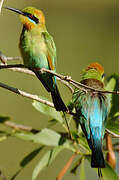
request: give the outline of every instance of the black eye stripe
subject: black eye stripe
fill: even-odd
[[[37,24],[39,23],[39,19],[37,18],[33,15],[29,13],[24,12],[26,13],[23,14],[31,19]]]

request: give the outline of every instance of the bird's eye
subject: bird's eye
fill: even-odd
[[[30,14],[27,16],[32,19],[34,17],[32,16],[34,15]]]
[[[34,21],[34,23],[38,24],[39,23],[39,19],[33,15],[29,13],[25,13],[25,17],[26,16],[29,18],[33,21]]]

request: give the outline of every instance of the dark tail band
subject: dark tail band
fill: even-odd
[[[61,98],[60,94],[58,90],[57,85],[55,91],[52,91],[51,94],[52,98],[55,108],[57,111],[61,111],[65,112],[68,111],[67,107],[66,106]]]

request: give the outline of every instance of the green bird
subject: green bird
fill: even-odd
[[[104,135],[107,117],[108,115],[110,105],[110,101],[109,97],[105,94],[101,92],[96,92],[88,89],[85,91],[81,91],[83,90],[76,89],[73,95],[73,101],[76,111],[77,116],[76,121],[77,127],[80,122],[80,124],[88,142],[90,149],[91,147],[92,152],[91,167],[96,168],[98,168],[99,176],[101,175],[101,168],[105,168],[105,163],[102,150],[102,146]],[[104,84],[104,70],[102,66],[100,64],[96,63],[91,63],[83,72],[81,82],[83,84],[98,90],[102,90],[103,91],[105,89]]]
[[[41,73],[40,68],[45,68],[49,70],[56,71],[56,49],[54,41],[52,37],[48,32],[45,25],[45,17],[42,11],[32,7],[27,7],[22,11],[18,9],[7,7],[6,6],[7,9],[15,12],[19,14],[20,14],[20,18],[21,22],[23,25],[23,29],[20,38],[20,43],[19,45],[21,54],[23,58],[24,64],[27,67],[34,72],[37,77],[41,82],[48,92],[52,93],[51,94],[54,105],[57,111],[63,111],[63,112],[67,111],[67,108],[61,98],[56,82],[56,77],[47,72]]]

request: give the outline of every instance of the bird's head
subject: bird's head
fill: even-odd
[[[45,19],[44,15],[42,11],[32,7],[27,7],[22,10],[16,9],[15,8],[5,7],[7,9],[17,13],[20,14],[20,18],[21,22],[25,28],[29,30],[37,26],[44,26],[45,24]]]
[[[98,63],[92,63],[88,65],[87,70],[94,69],[97,71],[98,71],[98,74],[99,72],[101,76],[104,77],[104,68],[102,67],[103,66]]]
[[[83,75],[83,79],[87,79],[92,78],[97,79],[101,81],[104,81],[104,74],[105,76],[104,72],[104,68],[102,67],[103,66],[98,63],[92,63],[90,64],[89,64],[87,68],[84,70]]]

